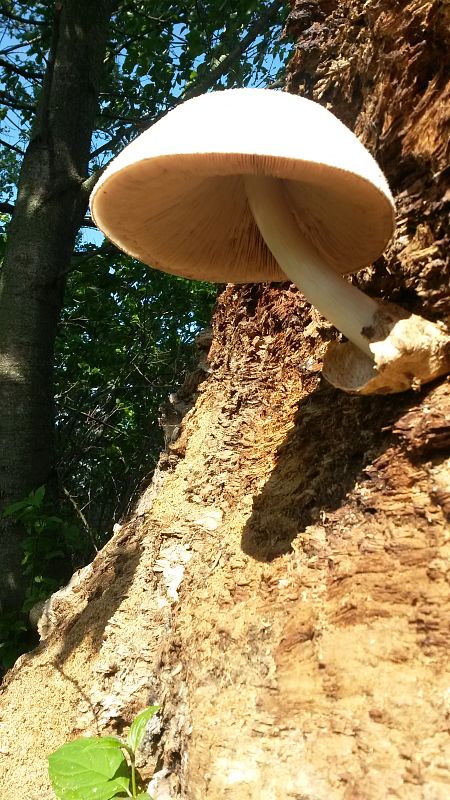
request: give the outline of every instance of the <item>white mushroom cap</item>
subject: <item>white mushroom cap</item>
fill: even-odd
[[[233,89],[203,95],[181,104],[125,148],[104,173],[92,193],[91,208],[95,223],[119,248],[153,267],[186,277],[221,282],[282,281],[286,278],[265,243],[252,215],[242,175],[261,175],[284,179],[287,200],[298,226],[328,264],[339,273],[351,273],[371,263],[382,253],[394,229],[394,205],[387,183],[376,162],[352,132],[323,107],[307,99],[281,92],[261,89]]]

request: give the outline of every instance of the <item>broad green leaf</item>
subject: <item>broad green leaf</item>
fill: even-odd
[[[43,486],[38,487],[35,491],[31,493],[30,497],[34,506],[40,506],[44,498],[46,489],[45,485],[41,485]]]
[[[39,487],[34,491],[33,491],[24,499],[8,505],[3,512],[2,516],[7,517],[16,515],[20,512],[30,509],[39,507],[42,503],[45,493],[45,485]]]
[[[8,505],[4,510],[1,517],[7,518],[5,517],[13,516],[19,512],[31,507],[30,506],[30,502],[28,497],[26,500],[19,501]]]
[[[58,800],[110,800],[120,792],[125,792],[129,785],[129,768],[121,748],[121,741],[113,737],[99,737],[77,739],[62,746],[48,757],[50,778],[53,788]]]
[[[159,709],[159,706],[150,706],[138,715],[134,720],[131,726],[127,739],[127,743],[134,752],[138,749],[142,741],[148,721],[156,714]]]

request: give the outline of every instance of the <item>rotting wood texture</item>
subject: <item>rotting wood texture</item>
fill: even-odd
[[[33,655],[24,657],[5,681],[0,722],[1,798],[50,799],[44,755],[67,739],[81,733],[120,732],[142,706],[155,701],[163,706],[161,731],[146,743],[142,759],[145,774],[158,773],[151,790],[157,800],[284,800],[289,797],[306,800],[444,800],[450,796],[450,711],[448,651],[450,640],[450,504],[449,429],[450,385],[445,379],[418,392],[392,397],[353,398],[332,389],[320,379],[321,355],[333,331],[290,285],[228,287],[218,301],[209,360],[211,371],[196,388],[196,404],[185,416],[179,436],[162,458],[155,487],[145,493],[135,517],[117,533],[73,591],[55,602],[53,631]],[[356,278],[364,290],[437,320],[449,315],[448,204],[450,6],[437,0],[398,3],[393,0],[297,1],[287,25],[298,42],[288,75],[288,89],[325,103],[365,141],[385,170],[399,205],[397,235],[381,261]]]

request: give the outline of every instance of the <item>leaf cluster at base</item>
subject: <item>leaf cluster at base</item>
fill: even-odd
[[[149,795],[144,790],[136,778],[135,763],[135,754],[143,739],[148,723],[158,710],[159,706],[150,706],[138,715],[132,724],[125,743],[116,737],[83,737],[64,744],[48,757],[50,778],[53,789],[58,800],[109,800],[128,797],[149,799]]]

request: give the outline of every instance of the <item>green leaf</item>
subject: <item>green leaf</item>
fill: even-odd
[[[2,514],[3,518],[16,515],[20,512],[26,511],[28,509],[40,507],[42,503],[45,493],[45,485],[39,487],[34,491],[31,492],[25,499],[9,504],[4,510]]]
[[[63,745],[48,757],[50,778],[54,792],[59,800],[110,800],[120,792],[126,792],[129,786],[129,768],[121,748],[121,741],[113,737],[92,737],[77,739]]]
[[[44,498],[46,489],[45,485],[41,485],[43,486],[38,487],[35,491],[30,493],[30,498],[34,506],[40,506]]]
[[[30,502],[28,498],[25,500],[20,501],[7,505],[3,512],[1,517],[5,518],[11,516],[12,516],[25,509],[30,508]]]
[[[148,721],[156,714],[159,709],[159,706],[150,706],[139,714],[134,720],[131,726],[127,739],[128,746],[135,752],[137,751],[142,741]]]

